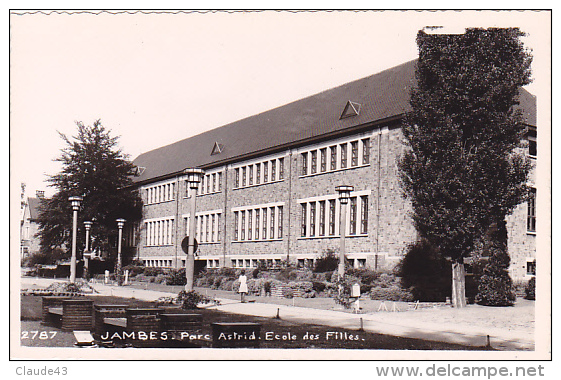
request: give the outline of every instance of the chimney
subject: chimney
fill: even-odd
[[[44,198],[44,193],[46,192],[37,190],[36,193],[37,198],[42,199]]]

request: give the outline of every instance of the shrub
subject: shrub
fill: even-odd
[[[266,296],[271,294],[271,281],[268,281],[268,280],[264,282],[263,287]]]
[[[129,275],[130,277],[134,277],[136,276],[144,273],[145,267],[143,266],[132,265],[128,265],[122,268],[123,274],[125,270],[128,270],[129,271]]]
[[[186,277],[185,270],[186,269],[183,268],[179,269],[174,269],[170,270],[166,276],[165,280],[167,285],[185,285],[186,283]]]
[[[532,277],[528,282],[525,289],[525,298],[529,300],[535,300],[535,294],[536,282],[536,278],[534,277]]]
[[[166,279],[167,279],[167,275],[165,274],[158,274],[154,279],[154,283],[161,284],[167,284]]]
[[[516,297],[512,280],[508,272],[508,268],[510,264],[510,259],[507,249],[507,233],[505,221],[501,221],[492,225],[485,237],[484,248],[489,258],[479,281],[478,293],[475,300],[479,304],[489,306],[513,306]]]
[[[181,304],[183,309],[197,309],[199,302],[204,304],[212,302],[212,299],[201,294],[194,290],[189,291],[181,291],[177,297],[178,301],[177,303]]]
[[[160,274],[164,274],[165,272],[163,268],[155,267],[145,267],[143,274],[146,276],[154,276],[154,277]]]
[[[401,279],[393,274],[384,273],[379,276],[370,291],[370,295],[371,299],[376,300],[398,301],[411,302],[415,299],[411,290],[402,286]]]
[[[323,292],[326,288],[326,284],[322,282],[314,281],[312,283],[312,288],[315,292],[319,293]]]
[[[257,279],[259,275],[260,271],[260,269],[259,268],[255,268],[252,272],[252,277],[255,279]]]
[[[320,273],[335,271],[338,267],[339,259],[333,250],[329,249],[322,256],[316,260],[313,270],[313,272]]]
[[[425,240],[421,240],[409,245],[405,255],[395,270],[402,279],[402,283],[405,288],[410,288],[415,299],[421,301],[438,302],[445,301],[451,294],[451,263],[439,254],[438,250]]]

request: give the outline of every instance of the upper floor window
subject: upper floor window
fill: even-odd
[[[251,186],[255,186],[283,180],[284,176],[284,157],[281,157],[273,159],[267,160],[238,167],[235,168],[234,175],[234,188],[241,188]]]
[[[300,176],[314,175],[315,174],[369,165],[370,161],[370,138],[364,138],[349,141],[330,146],[320,147],[300,153]]]
[[[528,152],[529,156],[534,157],[538,156],[537,155],[537,129],[532,127],[528,127],[527,133],[528,145]]]
[[[529,198],[527,202],[527,231],[530,232],[536,232],[536,196],[537,192],[536,188],[531,188],[530,190],[530,194]]]
[[[146,204],[152,204],[164,202],[171,201],[175,199],[175,182],[169,182],[171,183],[162,184],[153,186],[146,188]]]

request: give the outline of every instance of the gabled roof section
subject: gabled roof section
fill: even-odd
[[[416,59],[381,72],[322,92],[279,107],[223,126],[142,154],[134,160],[134,165],[146,168],[142,174],[133,178],[134,183],[144,183],[177,174],[187,167],[210,167],[244,158],[253,153],[268,152],[320,138],[324,135],[342,133],[352,128],[400,117],[410,110],[409,99],[411,89],[415,84],[415,73]],[[535,125],[535,98],[523,88],[520,98],[520,104],[527,122],[531,125]],[[344,102],[355,111],[352,117],[342,117],[341,106]],[[227,142],[227,149],[220,148],[220,141]],[[217,146],[221,154],[212,154]],[[213,146],[210,156],[208,149]]]
[[[29,218],[32,222],[33,221],[37,220],[39,216],[39,207],[41,202],[41,198],[28,198],[27,202],[27,206],[29,210]]]

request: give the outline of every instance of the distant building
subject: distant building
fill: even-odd
[[[136,256],[148,266],[178,268],[185,265],[185,255],[181,249],[181,241],[187,233],[189,223],[196,223],[196,238],[199,243],[198,260],[203,260],[208,268],[228,267],[251,268],[259,264],[272,265],[288,260],[298,265],[310,265],[327,251],[339,249],[339,204],[335,187],[339,185],[354,185],[347,213],[347,257],[355,267],[383,268],[392,266],[401,258],[408,243],[416,240],[416,233],[409,215],[411,206],[402,196],[398,175],[397,160],[403,151],[401,128],[404,114],[410,109],[409,94],[415,78],[415,60],[387,70],[148,152],[136,157],[137,175],[134,179],[144,202],[143,219],[137,227],[129,226],[126,242],[136,248]],[[512,258],[511,273],[515,279],[523,279],[535,270],[535,203],[532,199],[528,204],[520,205],[508,219],[510,253]],[[536,156],[536,98],[522,89],[519,102],[528,126],[531,158]],[[206,173],[197,195],[197,215],[191,217],[183,169],[200,166]]]
[[[38,218],[39,214],[39,207],[40,203],[44,197],[44,192],[38,190],[36,198],[27,197],[27,200],[22,203],[22,218],[20,226],[20,235],[21,239],[20,248],[21,259],[31,254],[39,252],[40,248],[40,240],[36,235],[39,230]]]

